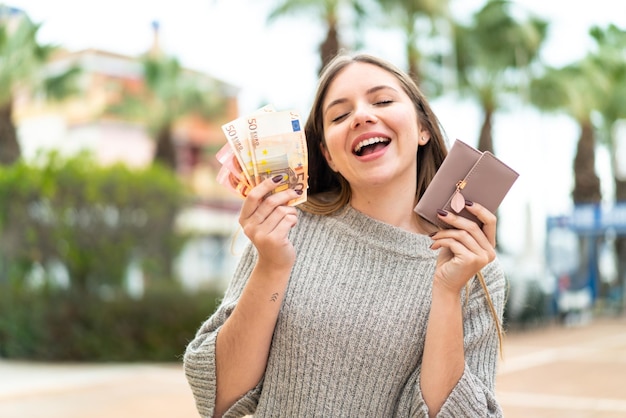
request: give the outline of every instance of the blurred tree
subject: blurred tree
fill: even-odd
[[[527,88],[527,73],[538,59],[540,49],[545,40],[548,26],[546,21],[537,18],[521,9],[514,2],[499,0],[489,0],[479,11],[474,14],[469,25],[457,24],[453,27],[455,62],[457,73],[457,86],[461,95],[473,98],[477,103],[483,114],[477,148],[482,151],[495,153],[493,139],[493,123],[494,115],[512,100],[520,97]]]
[[[407,72],[420,87],[425,83],[421,68],[424,54],[418,45],[420,37],[431,38],[438,33],[437,28],[440,24],[449,25],[450,14],[448,8],[449,0],[376,0],[384,11],[383,18],[392,28],[400,28],[405,38],[405,51],[407,63]],[[428,56],[441,57],[441,52],[434,52]],[[424,77],[430,77],[428,73]]]
[[[520,16],[521,10],[512,1],[490,0],[474,15],[470,26],[457,25],[454,29],[456,59],[459,93],[475,98],[483,112],[483,120],[477,147],[483,151],[494,151],[492,131],[493,119],[495,112],[504,106],[506,97],[511,97],[511,93],[518,95],[523,92],[527,84],[526,73],[537,60],[540,49],[546,37],[548,23],[531,15]]]
[[[4,273],[16,287],[26,287],[24,277],[36,264],[46,269],[58,262],[67,270],[70,289],[78,293],[98,293],[104,288],[116,292],[122,292],[127,267],[134,257],[143,262],[144,271],[154,277],[172,280],[171,261],[176,255],[180,242],[174,230],[175,220],[186,199],[185,190],[175,175],[160,165],[134,171],[122,164],[103,167],[97,164],[91,156],[83,154],[64,159],[57,153],[42,155],[35,165],[20,161],[8,167],[0,167],[0,253],[3,258]],[[44,285],[54,286],[54,281],[44,279]]]
[[[145,56],[142,60],[144,80],[144,90],[139,94],[125,91],[121,101],[112,105],[106,109],[107,113],[114,114],[146,125],[149,132],[156,142],[154,161],[173,169],[177,168],[177,161],[173,138],[173,128],[176,121],[183,116],[195,115],[207,119],[219,119],[226,115],[226,106],[224,96],[219,94],[217,82],[203,74],[184,69],[176,58],[165,56],[159,53],[152,53]]]
[[[58,50],[56,46],[38,43],[36,38],[41,25],[33,23],[23,12],[0,4],[0,83],[1,87],[0,92],[0,164],[8,165],[17,161],[20,157],[21,153],[13,117],[13,102],[17,92],[34,94],[43,93],[49,100],[58,100],[77,92],[75,84],[79,71],[75,66],[60,72],[46,71],[45,66],[52,54]]]
[[[604,28],[596,26],[590,30],[590,34],[595,43],[595,47],[590,57],[596,64],[597,69],[607,76],[608,82],[597,87],[604,87],[601,92],[602,99],[598,101],[598,109],[602,116],[599,134],[600,142],[605,144],[611,155],[611,171],[613,176],[615,189],[615,201],[626,203],[626,173],[624,173],[626,161],[619,161],[617,152],[618,146],[616,137],[617,133],[618,123],[623,123],[626,118],[626,31],[612,24]],[[615,249],[617,256],[617,276],[623,289],[626,284],[626,237],[618,236],[615,241]],[[624,300],[621,307],[624,308]]]
[[[580,127],[580,134],[573,166],[574,176],[574,187],[572,194],[574,204],[599,204],[601,200],[600,180],[595,169],[595,158],[596,134],[592,119],[593,111],[599,108],[599,102],[603,100],[601,92],[607,88],[608,79],[599,70],[596,63],[587,57],[579,62],[570,64],[561,68],[546,68],[544,74],[531,82],[530,97],[532,103],[540,109],[554,111],[563,111],[574,119]]]
[[[302,13],[309,16],[312,11],[315,15],[315,19],[321,21],[326,29],[326,37],[319,47],[320,61],[319,74],[332,58],[334,58],[342,46],[340,33],[340,16],[343,12],[355,12],[355,20],[354,24],[358,27],[360,20],[364,18],[366,12],[362,0],[280,0],[275,8],[271,10],[268,19],[269,23],[280,17],[298,13]]]
[[[612,157],[611,168],[615,182],[615,201],[626,201],[626,178],[618,172],[618,164],[616,151],[617,143],[616,133],[617,123],[622,119],[626,119],[626,30],[619,29],[616,25],[609,25],[605,29],[595,26],[590,30],[590,34],[595,42],[595,50],[590,55],[590,59],[596,63],[596,68],[605,75],[607,82],[596,87],[604,87],[601,92],[602,100],[598,101],[598,109],[602,116],[600,130],[599,140],[607,146]]]

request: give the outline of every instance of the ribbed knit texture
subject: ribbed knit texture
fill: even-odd
[[[276,326],[264,380],[229,409],[225,417],[240,417],[249,413],[259,417],[382,417],[428,417],[428,412],[420,390],[420,368],[431,297],[432,281],[437,253],[429,248],[432,241],[429,237],[408,232],[372,219],[348,206],[335,216],[318,216],[300,212],[297,226],[292,229],[290,238],[296,249],[297,257]],[[463,375],[437,416],[455,418],[497,417],[503,415],[494,397],[495,372],[498,354],[498,341],[494,322],[489,312],[483,290],[477,282],[471,286],[468,302],[464,304],[464,338],[466,365]],[[256,250],[248,245],[219,309],[199,328],[195,339],[188,345],[184,359],[185,372],[201,416],[212,417],[215,395],[215,339],[220,327],[232,311],[256,261]],[[502,271],[496,261],[482,269],[493,301],[500,317],[504,306],[505,280]]]

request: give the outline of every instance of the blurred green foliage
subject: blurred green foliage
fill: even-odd
[[[108,292],[119,293],[123,288],[126,271],[131,261],[140,259],[147,281],[172,280],[172,261],[183,242],[183,237],[176,235],[174,228],[175,219],[186,198],[186,192],[174,173],[156,164],[143,169],[133,169],[121,164],[109,166],[98,165],[88,153],[65,158],[54,152],[42,156],[36,163],[19,162],[9,167],[0,167],[0,249],[2,256],[0,280],[18,288],[28,286],[25,279],[34,266],[42,266],[45,272],[52,263],[59,263],[66,268],[72,291],[84,294],[101,292],[105,287]],[[54,280],[47,273],[43,286],[54,286]]]
[[[187,193],[174,172],[158,164],[138,170],[122,165],[100,166],[87,153],[65,158],[55,152],[43,155],[34,163],[19,162],[0,169],[0,357],[43,360],[104,361],[177,361],[197,328],[213,311],[220,295],[211,291],[186,293],[172,274],[172,262],[186,238],[175,232],[175,218],[186,201]],[[143,294],[129,294],[126,278],[129,265],[139,262],[144,280]],[[66,272],[64,281],[55,274],[52,265],[63,266]],[[32,271],[44,271],[37,280],[33,279]]]
[[[83,296],[73,292],[60,291],[44,292],[37,290],[17,291],[6,286],[0,290],[0,357],[44,361],[61,361],[132,362],[137,361],[176,362],[181,361],[185,347],[193,337],[198,327],[216,308],[220,295],[216,292],[206,291],[187,293],[172,284],[160,287],[154,287],[147,291],[141,299],[135,299],[128,296],[120,296],[114,299],[104,299],[95,295]]]

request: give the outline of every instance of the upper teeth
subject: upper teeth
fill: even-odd
[[[355,146],[354,151],[356,153],[360,152],[360,151],[363,147],[377,143],[386,142],[388,142],[388,139],[381,137],[374,137],[366,139],[365,139],[361,141]]]

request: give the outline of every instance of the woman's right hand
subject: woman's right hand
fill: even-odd
[[[253,188],[245,199],[239,217],[239,222],[245,234],[251,241],[259,253],[259,262],[269,267],[290,269],[295,261],[295,251],[288,237],[289,230],[297,223],[297,211],[295,207],[287,206],[288,202],[298,197],[297,192],[291,188],[273,194],[269,194],[278,186],[272,178],[268,178]]]

